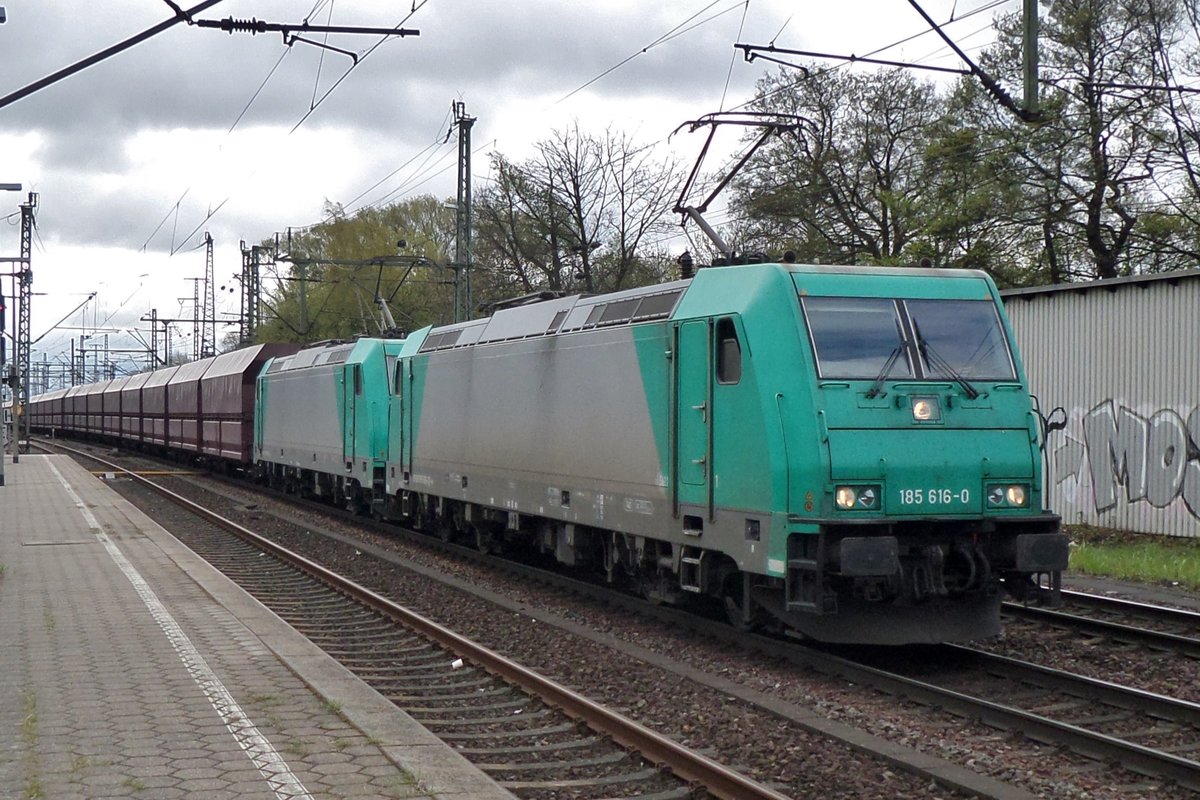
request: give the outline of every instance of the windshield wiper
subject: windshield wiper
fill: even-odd
[[[899,356],[904,348],[904,344],[899,344],[892,350],[881,371],[868,390],[865,394],[865,398],[872,399],[881,394],[884,382],[895,364]]]
[[[975,400],[979,395],[978,390],[947,361],[934,350],[923,337],[917,321],[913,318],[913,328],[920,354],[929,365],[946,374],[960,385],[969,399]]]
[[[883,384],[893,368],[898,358],[908,347],[909,343],[900,324],[899,319],[895,319],[895,323],[900,342],[891,352],[882,369],[864,396],[868,399],[872,399],[882,394]]]

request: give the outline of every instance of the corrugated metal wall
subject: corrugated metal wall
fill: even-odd
[[[1084,523],[1134,531],[1179,536],[1200,536],[1200,269],[1174,274],[1002,292],[1034,395],[1038,397],[1044,415],[1060,405],[1067,413],[1067,428],[1050,434],[1046,444],[1046,487],[1051,506],[1068,523]]]

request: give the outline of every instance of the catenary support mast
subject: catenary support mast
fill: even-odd
[[[465,115],[465,103],[456,100],[453,104],[454,124],[458,129],[458,184],[456,210],[455,268],[456,273],[455,288],[455,322],[469,320],[472,315],[472,266],[473,256],[472,223],[471,160],[471,130],[476,118]]]
[[[210,233],[205,232],[206,258],[206,267],[203,282],[203,296],[201,313],[197,315],[201,318],[200,345],[199,358],[213,357],[216,353],[216,327],[214,273],[214,243]]]
[[[29,192],[27,202],[21,205],[21,242],[19,268],[17,277],[18,291],[18,326],[15,347],[15,357],[18,383],[13,392],[14,406],[14,431],[17,440],[13,452],[14,463],[18,463],[22,428],[24,441],[29,441],[29,416],[24,412],[28,409],[31,348],[31,318],[32,278],[31,259],[33,230],[36,222],[35,213],[38,203],[38,193]]]

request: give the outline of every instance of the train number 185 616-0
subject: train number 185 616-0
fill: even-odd
[[[931,488],[927,489],[915,488],[900,489],[900,501],[906,505],[938,505],[967,504],[970,499],[969,489],[954,490],[949,488]]]

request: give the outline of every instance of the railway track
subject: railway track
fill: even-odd
[[[787,800],[785,796],[677,743],[347,579],[154,482],[87,452],[63,448],[130,478],[204,522],[172,529],[186,544],[395,703],[518,796],[532,800],[570,795],[577,798],[621,796],[646,800],[698,800],[707,796],[737,800]]]
[[[543,583],[566,587],[579,594],[601,596],[609,602],[663,618],[684,627],[805,666],[826,674],[973,719],[1103,761],[1195,790],[1200,789],[1200,765],[1189,757],[1199,749],[1196,730],[1200,725],[1200,711],[1197,706],[965,648],[945,647],[929,651],[910,650],[912,663],[907,672],[891,662],[886,669],[872,665],[870,655],[850,657],[797,645],[793,642],[741,634],[721,625],[667,608],[649,607],[634,598],[614,597],[610,591],[522,565],[507,563],[503,569]],[[439,543],[425,536],[413,535],[428,546],[452,550],[464,558],[481,559],[473,550]],[[927,664],[944,665],[930,675]]]
[[[1121,642],[1173,652],[1194,659],[1200,659],[1200,613],[1081,592],[1063,590],[1064,608],[1055,610],[1006,602],[1003,611],[1008,617],[1064,628]]]
[[[1193,790],[1200,790],[1200,763],[1193,757],[1200,752],[1200,705],[957,645],[907,649],[902,659],[893,654],[854,657],[841,667],[843,677],[865,681],[906,698],[983,720],[989,724],[1102,761],[1118,763],[1134,772],[1171,781]]]

